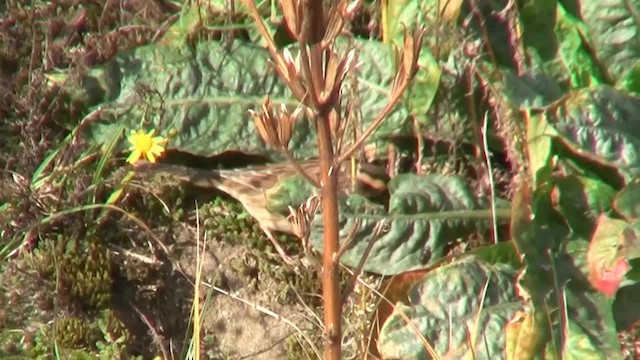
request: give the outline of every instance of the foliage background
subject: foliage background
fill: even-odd
[[[368,143],[367,155],[381,158],[392,145],[401,160],[395,165],[400,174],[390,184],[390,203],[380,205],[358,197],[347,198],[341,212],[346,234],[357,221],[361,226],[342,262],[354,268],[371,240],[376,241],[365,268],[372,283],[387,274],[382,292],[391,303],[380,302],[365,287],[357,290],[345,312],[350,332],[358,335],[347,354],[424,358],[432,346],[440,356],[566,357],[631,358],[638,357],[637,324],[637,191],[639,131],[637,1],[415,1],[367,2],[341,47],[357,47],[361,65],[344,92],[360,110],[357,126],[365,126],[383,106],[394,74],[393,44],[421,24],[427,31],[416,81],[394,113]],[[189,4],[157,0],[152,2],[9,2],[1,5],[0,40],[0,164],[3,168],[0,195],[2,291],[0,295],[3,355],[26,356],[184,356],[189,350],[190,309],[193,295],[195,224],[192,199],[198,199],[212,243],[208,281],[226,289],[238,289],[244,298],[291,316],[299,328],[276,356],[306,356],[304,334],[319,342],[318,331],[306,318],[305,306],[319,312],[317,279],[311,270],[300,274],[269,258],[264,237],[237,204],[221,196],[163,183],[152,186],[125,182],[123,130],[155,127],[172,140],[168,159],[205,167],[237,167],[256,162],[283,160],[279,154],[261,144],[246,111],[259,106],[266,94],[279,104],[296,106],[269,66],[265,52],[238,4],[234,11],[216,2]],[[242,354],[229,337],[229,314],[237,314],[239,302],[210,291],[207,296],[211,317],[203,328],[208,358],[228,358]],[[291,147],[298,158],[314,155],[308,122],[300,121]],[[383,237],[374,240],[370,230],[379,221],[389,226]],[[286,47],[286,30],[274,23],[272,30]],[[311,241],[318,250],[321,228],[315,226]],[[367,336],[373,318],[381,323]],[[264,3],[265,18],[273,9]],[[241,329],[258,328],[257,321]]]

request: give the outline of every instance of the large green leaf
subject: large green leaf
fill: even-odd
[[[559,134],[558,138],[575,154],[600,164],[617,168],[624,174],[633,176],[640,174],[640,124],[637,120],[637,115],[640,111],[640,98],[633,97],[606,86],[600,86],[593,88],[578,91],[569,95],[545,112],[549,124],[553,126]]]
[[[384,21],[380,24],[383,29],[383,36],[386,36],[385,42],[394,42],[397,44],[402,44],[402,39],[406,28],[410,32],[414,31],[419,26],[425,24],[432,24],[434,28],[438,28],[443,32],[440,37],[432,36],[426,36],[423,44],[436,53],[440,54],[440,58],[447,58],[447,52],[443,47],[449,50],[455,49],[455,44],[443,44],[442,41],[446,36],[442,30],[446,27],[454,24],[460,13],[463,5],[463,0],[454,0],[443,2],[436,0],[396,0],[383,3],[387,6],[381,9],[385,14]]]
[[[526,47],[535,48],[540,56],[546,60],[554,57],[558,47],[558,43],[554,36],[554,28],[556,20],[556,14],[557,0],[523,0],[519,2],[519,13],[522,26],[522,39],[523,43]]]
[[[637,71],[640,66],[640,43],[638,15],[640,11],[640,0],[604,0],[600,1],[580,1],[580,16],[590,31],[583,36],[590,38],[590,47],[595,53],[603,69],[611,80],[615,82],[621,79],[629,79],[629,75],[636,77]],[[639,89],[630,89],[636,91]]]
[[[612,301],[601,294],[584,294],[567,292],[567,300],[571,303],[570,308],[572,312],[565,333],[566,344],[563,348],[563,355],[565,359],[622,359],[618,337],[611,310]]]
[[[523,36],[523,43],[530,66],[526,73],[520,75],[518,81],[507,78],[507,88],[511,101],[515,100],[520,107],[538,107],[558,98],[558,90],[566,91],[573,89],[586,87],[601,83],[601,72],[596,61],[585,45],[583,35],[588,31],[586,26],[582,21],[566,11],[564,7],[555,0],[528,0],[520,2],[520,9],[519,13]]]
[[[600,293],[586,292],[582,288],[569,286],[565,293],[568,318],[564,335],[565,343],[563,349],[563,357],[567,359],[622,359],[621,353],[612,311],[613,300]]]
[[[386,11],[386,23],[381,24],[384,28],[384,36],[387,36],[386,42],[402,48],[406,31],[412,33],[417,30],[420,24],[437,22],[437,1],[431,0],[405,0],[403,1],[386,1],[386,8],[381,11]],[[434,98],[440,81],[441,71],[439,66],[430,49],[434,48],[428,35],[423,43],[418,60],[419,69],[415,76],[413,84],[407,89],[407,96],[411,98],[410,107],[411,114],[426,122],[426,115]]]
[[[534,72],[525,74],[518,76],[511,70],[503,70],[504,78],[505,94],[512,104],[521,109],[541,108],[548,105],[562,97],[562,93],[555,79],[548,75],[543,73]]]
[[[406,359],[430,359],[421,338],[432,344],[437,354],[443,358],[459,359],[470,358],[473,352],[475,359],[492,359],[501,357],[505,349],[505,325],[522,304],[518,299],[513,285],[516,273],[511,267],[499,264],[489,265],[473,257],[468,257],[460,261],[438,268],[427,274],[409,292],[409,305],[397,303],[393,313],[384,324],[379,337],[378,348],[383,358]]]
[[[389,184],[391,198],[388,212],[382,205],[374,204],[359,196],[352,196],[342,205],[340,214],[341,228],[341,238],[345,241],[351,236],[348,249],[340,259],[341,263],[352,267],[358,264],[370,243],[374,242],[363,269],[375,273],[389,275],[423,267],[445,255],[447,245],[476,229],[476,226],[487,224],[491,218],[491,212],[475,197],[462,178],[456,176],[403,174],[395,177]],[[315,248],[322,252],[323,246],[322,216],[317,216],[312,226],[311,241]],[[374,231],[378,223],[384,224],[382,232],[378,237]],[[497,216],[508,217],[508,210],[503,207]]]
[[[592,234],[598,215],[611,210],[611,203],[616,193],[614,189],[609,185],[601,180],[583,176],[570,175],[568,176],[558,176],[554,177],[555,191],[558,203],[558,210],[565,218],[574,233],[581,237],[586,238]]]
[[[612,308],[613,298],[608,297],[592,288],[588,280],[591,265],[587,255],[589,242],[579,238],[568,238],[563,245],[562,250],[554,255],[548,254],[553,273],[551,281],[547,278],[538,277],[542,282],[518,292],[534,291],[539,292],[530,297],[534,299],[545,299],[544,302],[538,302],[534,307],[547,314],[553,321],[553,338],[547,339],[554,342],[547,344],[547,349],[552,346],[557,356],[561,351],[566,358],[613,359],[620,358],[620,351],[614,324]]]
[[[565,84],[565,89],[573,89],[591,86],[601,83],[601,75],[596,62],[593,58],[591,53],[585,45],[583,35],[587,31],[585,24],[569,12],[565,11],[566,3],[557,7],[554,31],[558,44],[557,54],[554,59],[544,62],[543,67],[547,73],[558,81],[558,83]]]
[[[89,122],[85,133],[90,141],[103,144],[121,123],[130,128],[154,127],[165,137],[172,129],[178,132],[169,143],[170,148],[208,157],[225,151],[236,151],[269,155],[275,160],[283,159],[280,153],[265,147],[260,139],[247,110],[261,106],[266,97],[270,97],[275,105],[284,104],[292,108],[298,104],[278,78],[269,62],[269,54],[265,49],[247,44],[236,45],[230,50],[223,44],[216,42],[202,42],[192,48],[185,45],[175,47],[152,45],[121,53],[101,68],[94,69],[82,78],[82,88],[69,88],[76,99],[83,99],[100,119]],[[390,46],[375,41],[341,41],[339,48],[357,47],[361,65],[357,74],[357,88],[355,92],[359,99],[363,125],[367,126],[386,104],[395,72]],[[368,142],[373,143],[382,136],[404,132],[411,133],[411,123],[408,119],[408,108],[424,106],[422,98],[414,106],[410,97],[390,115]],[[302,120],[297,123],[291,145],[292,152],[301,159],[317,155],[314,130],[310,122]]]
[[[530,174],[531,183],[536,187],[546,182],[551,175],[552,170],[553,146],[553,137],[555,130],[546,122],[542,116],[536,115],[531,115],[526,118],[526,130],[527,146],[528,166]]]
[[[517,357],[519,353],[535,355],[527,352],[531,349],[540,349],[539,341],[546,342],[547,355],[580,358],[617,358],[620,354],[612,314],[612,300],[595,290],[590,283],[594,266],[607,267],[617,255],[619,249],[606,245],[611,245],[608,232],[601,237],[607,244],[597,239],[596,243],[605,247],[593,252],[588,241],[571,233],[550,230],[556,227],[560,228],[561,224],[554,224],[555,210],[549,206],[550,193],[541,188],[532,195],[525,183],[517,193],[513,205],[512,235],[526,265],[518,277],[518,293],[534,312],[524,315],[523,324],[530,327],[511,329],[510,355]],[[536,318],[543,314],[548,318],[551,336],[543,336],[542,329],[530,324],[531,317]],[[522,332],[534,332],[536,338],[533,343],[521,342],[515,338]],[[600,206],[598,198],[584,199],[595,206]],[[616,228],[611,231],[615,234],[623,230],[616,222]],[[563,204],[571,202],[571,194],[567,193],[568,198],[562,200]],[[564,204],[565,212],[571,211],[568,205]],[[587,255],[588,246],[591,254]]]
[[[517,313],[509,322],[506,327],[506,359],[510,360],[531,359],[545,358],[541,356],[543,348],[548,339],[549,322],[547,316],[541,311],[537,311],[534,309],[526,309]]]
[[[640,183],[634,182],[629,184],[618,193],[613,201],[613,206],[617,212],[627,220],[633,220],[640,219],[640,202],[637,200],[640,199]]]

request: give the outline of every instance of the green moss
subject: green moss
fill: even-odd
[[[21,337],[24,335],[20,332],[1,331],[0,336],[0,358],[7,358],[11,356],[16,356],[22,353]]]
[[[265,250],[268,240],[260,228],[258,224],[244,209],[240,203],[234,200],[221,197],[217,197],[211,202],[202,206],[201,212],[206,218],[204,222],[206,230],[210,232],[210,236],[214,237],[220,241],[233,245],[243,244],[258,250]]]
[[[104,310],[98,323],[104,339],[104,341],[99,341],[96,345],[102,359],[109,359],[122,358],[126,351],[126,346],[129,342],[131,338],[130,333],[124,325],[115,315],[111,310]]]
[[[33,335],[33,341],[29,345],[29,346],[26,350],[29,358],[38,359],[45,359],[50,358],[53,351],[52,341],[50,338],[50,331],[48,331],[48,328],[41,328],[37,333]]]
[[[76,349],[93,348],[99,339],[99,333],[98,329],[86,320],[71,316],[67,317],[62,317],[56,320],[53,325],[53,338],[57,345],[67,349]]]
[[[124,324],[116,317],[112,310],[104,310],[101,317],[98,322],[105,339],[110,342],[117,342],[121,340],[125,341],[129,339],[130,335],[128,330]]]
[[[57,319],[50,325],[39,329],[33,338],[33,341],[27,349],[28,358],[41,359],[49,359],[57,351],[61,354],[63,358],[78,358],[78,354],[84,354],[86,359],[90,352],[95,351],[95,345],[100,336],[99,329],[86,320],[72,316],[64,316]]]
[[[56,350],[65,358],[72,359],[79,359],[96,358],[96,354],[102,359],[133,358],[127,355],[126,348],[131,336],[125,327],[110,310],[103,310],[97,320],[86,319],[75,316],[67,315],[55,319],[50,326],[44,327],[31,336],[33,340],[12,354],[19,355],[26,355],[30,358],[43,359],[49,359]]]
[[[58,290],[70,295],[77,302],[90,309],[100,309],[110,304],[112,287],[110,251],[100,243],[98,237],[92,236],[80,239],[59,234],[52,240],[46,241],[36,252],[34,265],[44,279],[54,281],[62,286]]]

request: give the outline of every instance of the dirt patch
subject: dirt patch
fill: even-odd
[[[289,284],[279,284],[268,276],[260,262],[269,261],[254,255],[251,249],[243,246],[233,246],[211,239],[206,245],[206,251],[201,259],[203,276],[206,284],[201,286],[201,303],[205,304],[203,308],[203,322],[204,336],[214,337],[220,352],[234,358],[269,359],[287,358],[287,338],[296,334],[296,330],[277,317],[285,317],[299,327],[310,328],[304,316],[304,308],[296,304],[283,304],[278,302],[278,293],[288,288]],[[182,231],[177,245],[181,253],[177,262],[182,269],[190,278],[195,279],[197,256],[195,229],[185,227]],[[226,295],[212,289],[207,285],[212,285],[234,295]],[[272,270],[281,266],[269,263],[267,268]]]

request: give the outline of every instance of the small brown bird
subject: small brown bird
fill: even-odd
[[[257,220],[262,229],[285,262],[294,263],[273,235],[273,232],[294,233],[292,226],[285,213],[275,212],[269,209],[270,197],[273,193],[273,189],[284,180],[300,174],[290,162],[285,163],[270,164],[263,166],[229,170],[206,170],[178,165],[162,164],[139,163],[136,167],[137,172],[150,172],[154,175],[165,176],[192,184],[197,187],[206,188],[215,188],[226,193],[239,201],[251,216]],[[348,170],[349,163],[345,162],[341,168],[339,189],[344,193],[350,193],[354,191],[363,191],[370,195],[386,192],[386,185],[388,178],[383,168],[369,164],[361,164],[353,182]],[[319,160],[311,160],[299,163],[306,173],[319,182],[320,176]]]

